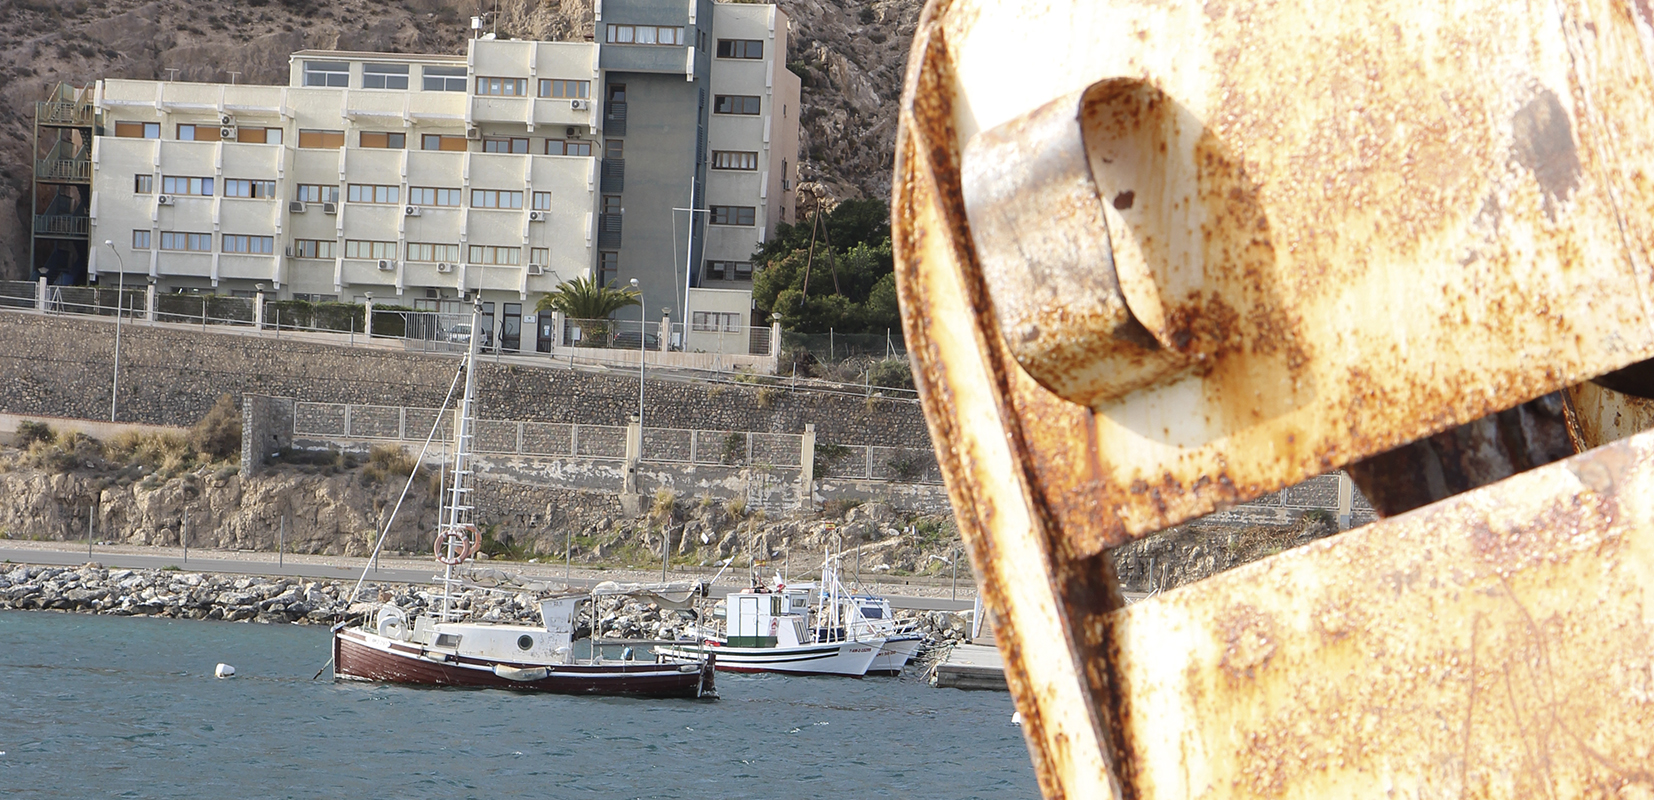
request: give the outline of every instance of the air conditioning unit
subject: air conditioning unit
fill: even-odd
[[[453,265],[449,263],[437,263],[436,268],[439,273],[449,273],[453,270]]]
[[[544,274],[544,267],[539,264],[531,264],[528,265],[527,275],[532,276],[540,276]]]
[[[285,247],[285,255],[290,258],[294,256],[294,248],[291,244]]]
[[[233,115],[226,113],[220,115],[220,124],[224,126],[235,127],[235,119]]]
[[[565,133],[566,138],[579,138],[579,131],[576,127],[570,126],[566,128]]]
[[[481,137],[481,133],[480,129],[474,128],[468,128],[466,134],[466,138],[470,140],[479,140]]]
[[[227,140],[234,139],[237,134],[237,129],[234,127],[221,127],[219,132],[221,140]]]
[[[417,217],[422,215],[422,208],[417,206],[409,206],[405,207],[404,214],[409,217]]]
[[[529,217],[530,222],[544,222],[546,218],[546,212],[544,211],[535,210],[530,212]]]
[[[289,213],[304,213],[306,209],[306,204],[302,201],[290,201],[289,206]]]
[[[377,261],[377,268],[381,271],[393,271],[395,268],[395,262],[390,260],[382,260]]]
[[[165,206],[170,206],[174,204],[175,197],[168,195],[157,195],[157,201],[158,205]]]
[[[589,101],[586,99],[571,99],[571,110],[583,111],[589,109]]]
[[[323,202],[323,213],[330,215],[336,215],[338,210],[337,202]]]

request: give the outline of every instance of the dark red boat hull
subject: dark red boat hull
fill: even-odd
[[[694,671],[678,672],[675,665],[643,662],[552,666],[546,678],[529,681],[513,681],[492,673],[489,662],[466,660],[440,662],[421,656],[417,647],[409,647],[407,653],[388,653],[368,645],[362,635],[349,629],[334,633],[334,673],[337,678],[415,685],[473,687],[574,694],[615,695],[694,698],[714,696],[715,665],[709,663]],[[529,664],[505,664],[517,668],[535,667]]]

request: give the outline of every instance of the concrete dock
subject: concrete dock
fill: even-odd
[[[953,647],[946,658],[935,666],[933,685],[940,688],[1007,690],[1004,668],[999,651],[993,644],[961,644]]]

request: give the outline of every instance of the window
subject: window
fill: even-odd
[[[333,259],[335,255],[335,248],[336,242],[332,240],[306,240],[300,239],[294,241],[294,254],[295,258],[316,259]]]
[[[160,138],[160,123],[124,122],[115,122],[115,136],[123,138],[133,138],[156,139]]]
[[[356,203],[398,204],[400,200],[400,187],[392,185],[373,185],[352,184],[348,185],[347,201]]]
[[[725,39],[719,39],[717,43],[716,57],[723,58],[758,59],[763,58],[763,40]]]
[[[147,250],[151,248],[151,230],[133,230],[132,244],[133,250]]]
[[[693,311],[692,316],[692,330],[699,331],[709,331],[738,332],[740,328],[740,314],[736,312],[715,312]]]
[[[208,252],[212,251],[212,235],[206,233],[162,232],[160,249],[185,251]]]
[[[721,261],[706,261],[705,277],[709,280],[729,280],[750,281],[752,276],[752,266],[750,262]]]
[[[758,154],[754,152],[728,151],[713,151],[712,169],[737,170],[756,170]]]
[[[591,142],[579,141],[547,140],[546,145],[546,155],[590,156],[592,152],[592,146]]]
[[[485,138],[483,142],[483,151],[490,153],[505,153],[528,154],[528,138]]]
[[[724,280],[727,274],[725,265],[729,262],[717,261],[707,261],[705,265],[704,277],[708,280]]]
[[[531,248],[530,255],[530,263],[544,266],[549,263],[549,248],[543,247]]]
[[[751,226],[755,224],[755,207],[723,206],[711,206],[711,216],[710,223],[716,225],[736,225]]]
[[[462,136],[426,134],[421,137],[421,149],[429,151],[437,150],[446,151],[467,151],[467,140]]]
[[[215,125],[180,124],[177,127],[177,139],[181,141],[220,141],[220,129]]]
[[[621,195],[603,195],[601,199],[601,209],[603,214],[622,214]]]
[[[406,133],[374,132],[362,131],[359,137],[359,146],[363,148],[401,149],[405,147]]]
[[[760,115],[760,97],[756,96],[728,95],[715,95],[714,112],[720,114]]]
[[[508,191],[473,189],[471,207],[479,208],[521,209],[523,201],[523,191]]]
[[[210,177],[179,177],[165,176],[162,180],[162,193],[172,195],[212,196],[214,192],[214,179]]]
[[[611,251],[601,251],[599,255],[598,273],[597,277],[599,285],[610,286],[617,277],[618,269],[618,253]]]
[[[410,192],[409,203],[413,205],[428,206],[457,206],[461,205],[462,189],[453,188],[411,187]]]
[[[753,271],[751,262],[730,262],[733,268],[733,279],[740,281],[752,281]]]
[[[134,192],[138,194],[149,194],[153,192],[154,175],[150,174],[138,174],[134,176]]]
[[[607,26],[606,41],[612,44],[667,45],[680,45],[684,43],[682,27],[635,25],[616,25],[612,24]]]
[[[590,80],[540,79],[539,84],[539,96],[543,98],[556,98],[581,99],[589,97]]]
[[[344,258],[375,260],[392,260],[396,258],[397,243],[385,241],[372,241],[346,240]]]
[[[608,159],[624,159],[624,140],[616,139],[607,139],[604,144],[605,148],[604,153],[604,157]]]
[[[302,184],[297,187],[296,199],[307,203],[326,202],[339,202],[339,186],[329,185]]]
[[[476,95],[488,96],[526,97],[528,93],[527,88],[527,79],[520,78],[477,77],[476,82]]]
[[[281,144],[283,140],[283,128],[237,127],[236,142],[246,143]]]
[[[531,208],[535,210],[547,211],[551,209],[552,203],[551,192],[534,192],[532,195],[532,203]]]
[[[298,137],[298,145],[301,148],[336,149],[345,147],[345,137],[343,131],[322,130],[306,130],[300,129]]]
[[[303,69],[303,85],[307,87],[349,87],[349,66],[347,62],[311,61],[305,61]]]
[[[226,179],[224,183],[224,196],[261,199],[273,199],[275,195],[275,182],[270,180],[230,179]]]
[[[363,88],[372,89],[395,89],[406,90],[409,86],[409,66],[405,64],[383,64],[365,63],[363,67]]]
[[[521,249],[519,247],[470,245],[468,262],[474,264],[502,266],[518,266],[520,262]]]
[[[422,87],[424,91],[452,91],[461,92],[465,91],[467,82],[467,72],[465,67],[452,67],[424,66],[422,70],[423,83]]]
[[[460,246],[456,244],[418,243],[409,242],[407,246],[407,260],[422,262],[458,262],[460,255]]]
[[[221,238],[221,251],[227,253],[237,253],[261,255],[273,255],[274,239],[270,236],[223,234]]]

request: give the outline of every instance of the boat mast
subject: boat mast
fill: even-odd
[[[469,499],[471,470],[470,459],[475,410],[476,363],[479,350],[479,330],[481,319],[481,297],[474,297],[468,348],[465,360],[465,386],[455,433],[455,451],[449,502],[445,511],[446,520],[439,524],[439,538],[447,551],[444,561],[443,594],[439,620],[450,621],[459,616],[452,608],[452,591],[458,580],[454,578],[454,567],[462,561],[468,542],[472,541],[475,527],[471,515],[473,508]]]

